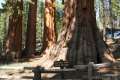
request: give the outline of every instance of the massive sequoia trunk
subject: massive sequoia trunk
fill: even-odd
[[[6,55],[5,57],[9,60],[12,60],[16,58],[18,58],[16,59],[20,58],[21,52],[22,45],[21,47],[22,41],[22,11],[23,7],[22,9],[23,3],[23,1],[21,0],[17,1],[17,0],[15,1],[11,1],[11,3],[15,5],[12,6],[13,10],[13,12],[11,16],[10,14],[9,20],[9,24],[8,33],[6,37],[5,51]]]
[[[28,23],[27,28],[27,33],[26,38],[25,51],[25,55],[23,52],[23,56],[30,57],[32,57],[33,54],[35,54],[36,44],[36,22],[37,8],[37,0],[31,0],[31,2],[29,4],[29,10],[28,17],[28,21],[27,25]]]
[[[72,64],[86,64],[90,62],[94,62],[96,63],[101,61],[100,57],[100,53],[98,49],[97,42],[97,41],[101,38],[97,38],[98,35],[100,37],[96,24],[96,21],[94,9],[94,0],[77,0],[76,5],[76,23],[74,29],[75,27],[73,35],[69,43],[68,44],[69,46],[68,55],[70,54],[69,60],[72,61]]]
[[[111,59],[112,59],[113,56],[108,56],[111,55],[109,49],[108,51],[107,47],[101,37],[98,29],[96,24],[96,20],[94,8],[94,0],[77,0],[76,5],[76,23],[74,28],[73,35],[71,39],[68,44],[69,49],[68,50],[68,56],[69,54],[68,58],[71,62],[73,64],[89,64],[87,63],[92,62],[98,63],[108,60],[105,57],[105,56]]]
[[[45,17],[44,21],[45,19],[44,30],[43,43],[43,50],[45,50],[48,46],[48,48],[55,44],[56,42],[56,31],[55,18],[55,0],[45,0]]]
[[[97,63],[105,61],[109,61],[107,60],[109,59],[113,61],[114,60],[112,55],[101,37],[98,29],[96,23],[96,19],[94,9],[94,0],[65,0],[64,16],[63,21],[63,29],[60,36],[59,36],[58,40],[58,44],[57,44],[53,47],[46,51],[47,54],[45,56],[44,55],[42,59],[45,58],[45,62],[41,62],[43,63],[41,65],[45,67],[51,67],[53,64],[54,63],[48,64],[49,61],[49,63],[53,61],[61,59],[67,60],[72,64],[70,65],[84,64],[88,64],[89,62],[93,62]],[[46,60],[47,58],[48,60],[48,61]]]

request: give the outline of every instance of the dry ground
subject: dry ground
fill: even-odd
[[[33,76],[32,70],[25,70],[24,67],[35,67],[39,65],[43,65],[41,66],[48,68],[52,66],[50,65],[52,65],[54,60],[57,60],[55,59],[51,60],[49,59],[49,55],[43,55],[42,57],[31,59],[27,62],[17,63],[10,64],[6,65],[0,65],[0,80],[32,80]],[[117,51],[117,48],[119,48],[119,44],[113,44],[115,43],[111,40],[110,40],[106,42],[108,43],[106,44],[109,44],[109,46],[113,52],[117,53],[118,52],[120,51]],[[53,76],[54,75],[50,75],[49,77]],[[72,75],[68,75],[66,76],[70,76]],[[120,55],[116,55],[119,56],[120,56]],[[78,74],[73,74],[76,75]],[[79,73],[78,75],[80,75]],[[46,76],[45,74],[44,76]],[[78,80],[77,78],[76,80]]]

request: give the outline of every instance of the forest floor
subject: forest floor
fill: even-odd
[[[32,71],[33,70],[24,69],[24,67],[35,67],[39,65],[42,65],[43,67],[46,66],[44,67],[49,68],[53,63],[53,61],[49,60],[48,59],[47,54],[45,57],[44,54],[41,58],[41,56],[38,58],[30,59],[30,60],[26,62],[16,63],[8,64],[0,65],[0,80],[32,80],[32,79],[34,75]],[[120,44],[115,44],[112,40],[108,40],[110,41],[107,41],[107,45],[108,44],[110,49],[114,52],[116,53],[114,54],[118,54],[120,51],[119,51],[116,51],[119,49],[120,50],[119,48],[120,46]],[[54,76],[52,75],[48,76],[50,77]],[[48,66],[49,62],[51,65]],[[44,76],[45,77],[47,74],[44,75]],[[118,57],[118,55],[116,55],[117,57]],[[119,58],[120,56],[119,54]]]
[[[25,69],[25,67],[32,68],[37,66],[41,66],[42,64],[42,67],[49,68],[53,63],[53,61],[48,59],[47,55],[43,55],[42,58],[40,55],[39,58],[35,58],[28,60],[30,61],[17,63],[8,64],[0,65],[0,80],[32,80],[34,75],[32,71],[32,69]],[[50,77],[51,77],[55,74],[47,75],[49,74],[44,74],[43,77],[47,77],[45,76]]]
[[[0,65],[0,80],[32,80],[33,75],[32,70],[25,70],[24,67],[35,67],[35,65],[31,64],[32,62],[29,61],[29,62],[16,63],[8,64]],[[35,62],[36,66],[39,65],[39,62],[37,65]],[[34,63],[34,60],[33,62]]]

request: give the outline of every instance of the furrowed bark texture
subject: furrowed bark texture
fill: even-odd
[[[44,21],[45,19],[44,30],[43,44],[43,50],[45,50],[48,46],[48,48],[55,44],[56,42],[57,36],[56,31],[55,18],[55,0],[45,0],[45,17]]]
[[[23,5],[23,1],[21,0],[17,1],[17,0],[16,1],[12,1],[10,2],[14,4],[13,7],[13,12],[11,16],[10,14],[9,20],[8,35],[7,33],[5,48],[6,58],[12,60],[16,58],[17,59],[21,57],[21,55],[20,57],[21,53],[22,45],[21,47],[22,41],[22,15]],[[17,6],[19,9],[16,9]]]
[[[77,0],[76,5],[76,20],[75,29],[72,37],[68,44],[68,60],[71,61],[72,64],[88,64],[90,62],[101,63],[99,62],[106,61],[105,56],[104,58],[104,54],[107,54],[111,52],[107,49],[107,48],[106,44],[104,42],[101,37],[98,29],[96,24],[96,20],[94,8],[94,0]]]
[[[29,3],[29,8],[28,19],[27,32],[26,39],[26,43],[25,48],[26,46],[25,50],[25,53],[26,57],[32,57],[33,54],[35,54],[36,44],[36,22],[37,8],[37,0],[30,0],[33,2]],[[23,55],[24,55],[24,54],[23,53]]]
[[[88,64],[90,62],[101,63],[99,62],[107,61],[107,59],[108,55],[112,55],[111,54],[109,50],[101,37],[97,26],[96,23],[96,19],[94,9],[94,0],[65,0],[64,16],[63,21],[63,29],[60,36],[59,36],[58,40],[58,44],[46,50],[46,52],[49,57],[48,59],[55,61],[54,60],[62,59],[70,61],[71,65],[84,64]]]

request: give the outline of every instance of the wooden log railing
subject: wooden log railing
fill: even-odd
[[[79,71],[80,74],[81,70],[86,70],[87,68],[87,74],[86,72],[85,78],[87,78],[89,80],[98,79],[102,79],[108,77],[113,79],[110,80],[120,80],[120,74],[117,72],[120,72],[120,62],[110,63],[95,64],[92,62],[91,62],[87,65],[76,65],[72,67],[74,68],[66,68],[68,65],[68,63],[63,61],[58,62],[60,61],[58,61],[55,66],[58,67],[60,67],[60,69],[44,69],[44,68],[39,66],[33,69],[34,75],[34,76],[33,80],[40,80],[42,79],[41,76],[42,73],[60,73],[61,79],[65,79],[64,73],[67,72],[74,72]],[[100,69],[103,69],[101,70],[106,69],[104,68],[108,69],[107,71],[99,72]],[[108,73],[112,71],[113,69],[113,73]],[[113,75],[116,73],[117,73],[117,75]]]
[[[43,73],[60,73],[61,79],[64,79],[65,78],[64,75],[65,72],[75,72],[77,70],[75,69],[45,69],[42,67],[39,66],[37,67],[33,70],[34,74],[34,76],[33,80],[42,80],[41,75]]]

